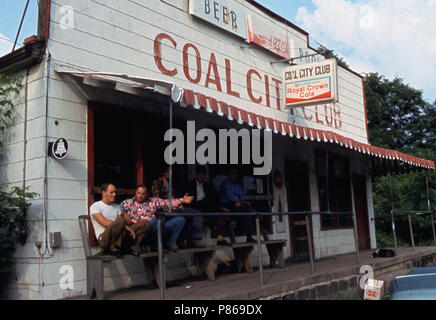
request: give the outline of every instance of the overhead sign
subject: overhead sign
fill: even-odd
[[[189,0],[189,13],[218,27],[247,40],[247,16],[244,12],[244,7],[234,1],[222,0]]]
[[[247,17],[248,33],[248,41],[255,43],[272,52],[286,59],[290,57],[290,44],[291,42],[287,34],[284,30],[279,28],[274,25],[270,24],[266,24],[265,21],[251,15]]]
[[[337,90],[337,63],[336,59],[329,59],[324,61],[315,63],[291,66],[286,68],[284,72],[285,94],[286,99],[285,104],[286,108],[291,108],[324,103],[336,102],[338,97]]]
[[[54,142],[50,142],[49,145],[49,156],[51,156],[59,160],[64,159],[68,152],[69,146],[68,141],[64,138],[59,138]]]

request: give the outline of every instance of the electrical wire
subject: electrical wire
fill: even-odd
[[[20,34],[24,19],[26,15],[27,10],[30,0],[27,0],[26,4],[21,20],[17,33],[15,41],[13,47],[11,51],[12,53],[15,50],[16,44],[18,40],[19,34]]]

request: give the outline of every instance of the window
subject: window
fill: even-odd
[[[328,180],[329,188],[327,188],[327,166],[326,151],[318,151],[316,154],[316,164],[318,188],[320,207],[320,211],[343,212],[347,212],[352,211],[351,190],[349,169],[349,160],[345,157],[333,154],[329,154],[328,165]],[[321,222],[322,230],[339,229],[352,228],[352,214],[347,215],[322,215]]]

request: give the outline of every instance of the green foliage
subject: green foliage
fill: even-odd
[[[435,144],[434,125],[436,120],[434,106],[429,105],[422,97],[422,91],[417,90],[404,83],[402,79],[396,78],[391,81],[382,76],[377,73],[369,73],[365,79],[365,86],[370,142],[376,146],[399,150],[407,148],[413,152],[415,148],[434,148]]]
[[[26,221],[26,216],[27,210],[30,205],[28,200],[37,196],[37,194],[33,192],[29,192],[18,187],[13,187],[11,191],[7,191],[5,187],[0,185],[0,229],[3,229],[7,235],[17,237],[23,245],[27,237],[27,233],[25,229]]]
[[[338,65],[348,69],[350,68],[349,66],[343,58],[338,56],[339,55],[335,54],[333,50],[330,50],[324,47],[321,46],[316,50],[323,55],[326,59],[335,58],[337,59]]]
[[[12,96],[15,94],[19,94],[21,87],[22,89],[21,78],[12,78],[4,74],[0,74],[0,132],[2,133],[12,125],[14,120],[15,112],[15,107],[12,100]]]
[[[365,85],[370,143],[374,145],[396,150],[419,157],[436,161],[436,101],[432,104],[425,101],[422,96],[422,92],[411,87],[398,78],[391,81],[376,73],[371,73],[365,79]],[[395,210],[428,211],[425,178],[425,171],[399,175],[393,175],[392,180],[392,195]],[[393,241],[391,215],[391,194],[389,177],[380,177],[375,179],[373,186],[373,197],[377,234],[378,247],[394,247]],[[424,245],[430,243],[432,238],[432,230],[430,217],[412,215],[412,224],[416,244]],[[399,245],[409,246],[411,242],[407,215],[403,216],[397,215],[395,219],[397,239]],[[431,211],[436,212],[436,176],[435,171],[428,171],[430,193]]]

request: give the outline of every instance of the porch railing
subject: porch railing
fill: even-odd
[[[256,230],[257,240],[259,272],[259,281],[261,289],[264,285],[264,276],[261,251],[261,242],[260,237],[261,233],[260,228],[260,219],[264,216],[305,216],[306,224],[307,239],[308,243],[311,273],[315,272],[314,254],[313,250],[311,233],[309,221],[313,215],[327,216],[346,215],[352,215],[353,221],[353,230],[355,245],[356,263],[360,265],[359,248],[355,211],[343,212],[321,212],[304,211],[300,212],[270,212],[262,213],[258,212],[248,213],[240,213],[234,212],[228,213],[224,212],[212,213],[173,213],[161,212],[157,213],[158,251],[159,266],[160,286],[160,298],[165,300],[165,268],[163,260],[162,224],[162,217],[173,217],[182,216],[186,217],[197,216],[221,216],[225,217],[240,216],[254,216],[256,219]]]
[[[395,247],[395,252],[397,252],[398,245],[397,242],[395,222],[395,216],[406,216],[406,214],[408,218],[409,232],[411,244],[413,249],[415,248],[414,229],[413,231],[412,220],[412,216],[421,216],[428,215],[430,216],[432,229],[433,239],[436,247],[436,237],[434,221],[434,216],[432,211],[418,211],[396,210],[391,210],[391,214],[392,228],[393,235]]]

